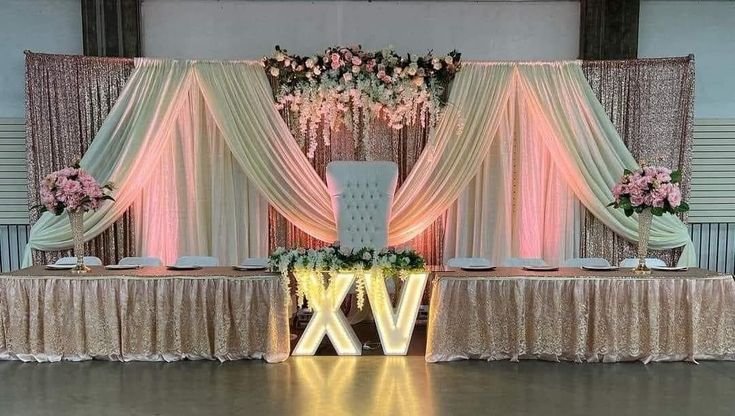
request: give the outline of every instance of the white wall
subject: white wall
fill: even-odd
[[[420,52],[432,49],[439,53],[445,53],[455,48],[462,52],[464,59],[561,59],[576,58],[578,50],[579,4],[575,1],[549,2],[460,2],[412,1],[408,2],[326,1],[278,1],[144,0],[142,6],[143,28],[143,49],[146,56],[213,58],[243,58],[256,59],[270,54],[276,43],[295,53],[307,54],[319,51],[330,45],[359,43],[370,50],[393,44],[398,50]]]
[[[46,52],[78,54],[82,53],[82,39],[81,6],[79,0],[3,0],[0,4],[0,117],[24,117],[24,50],[31,50],[37,52]]]
[[[691,53],[695,55],[696,84],[695,99],[695,117],[735,117],[735,1],[642,1],[640,10],[639,56],[646,57],[681,56]]]

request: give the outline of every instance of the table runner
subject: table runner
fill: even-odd
[[[433,284],[427,342],[426,361],[433,362],[462,359],[515,360],[526,358],[583,362],[652,361],[695,361],[699,359],[735,360],[735,283],[731,277],[699,269],[691,269],[685,272],[656,272],[644,278],[636,277],[631,271],[599,272],[565,268],[555,272],[531,272],[513,268],[499,268],[491,272],[436,272]]]
[[[95,266],[89,275],[75,276],[66,271],[50,271],[38,266],[0,276],[0,359],[13,359],[25,361],[46,361],[102,359],[125,361],[172,361],[184,359],[216,359],[222,361],[246,358],[264,359],[269,362],[281,362],[289,356],[290,340],[287,312],[287,297],[281,287],[278,274],[266,272],[244,272],[222,267],[188,271],[171,271],[161,267],[147,267],[136,270],[108,270]]]

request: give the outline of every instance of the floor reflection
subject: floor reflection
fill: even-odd
[[[352,357],[319,356],[315,357],[293,357],[281,364],[267,364],[261,361],[150,363],[85,362],[81,363],[35,363],[0,362],[0,415],[148,415],[153,414],[190,415],[247,414],[270,415],[420,415],[531,414],[600,415],[615,414],[680,415],[732,415],[735,399],[731,393],[735,386],[735,363],[725,362],[639,364],[580,364],[524,361],[520,363],[471,361],[435,364],[427,364],[422,357],[395,357],[373,356]]]

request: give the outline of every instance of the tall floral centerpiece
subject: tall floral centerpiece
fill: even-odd
[[[644,166],[634,171],[626,169],[620,181],[613,187],[612,192],[615,200],[608,205],[624,210],[625,215],[629,217],[637,212],[639,221],[638,264],[634,270],[637,274],[647,274],[651,271],[645,264],[653,216],[660,216],[667,213],[674,214],[685,212],[689,210],[688,204],[683,201],[679,184],[681,177],[681,173],[664,167]]]
[[[56,215],[61,215],[66,211],[70,220],[74,249],[74,253],[77,262],[72,272],[81,274],[90,271],[84,263],[83,213],[98,209],[104,200],[115,200],[108,194],[113,188],[112,183],[102,186],[90,175],[77,164],[72,167],[68,167],[54,172],[48,175],[41,184],[40,191],[41,204],[35,207],[41,212],[50,212]]]
[[[435,56],[430,52],[424,55],[408,54],[404,56],[397,54],[391,47],[376,51],[365,51],[358,45],[329,47],[324,52],[310,56],[295,55],[277,46],[272,56],[263,58],[262,62],[266,71],[277,83],[275,94],[277,109],[289,109],[298,119],[300,134],[308,139],[307,156],[313,159],[320,130],[325,146],[330,144],[330,130],[338,131],[341,126],[351,127],[353,137],[358,140],[358,129],[367,130],[376,119],[384,120],[391,128],[398,130],[411,125],[434,125],[439,111],[446,103],[449,85],[460,67],[461,54],[454,50],[443,56]]]

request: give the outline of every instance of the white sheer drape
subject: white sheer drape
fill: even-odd
[[[500,124],[489,152],[485,158],[479,172],[448,211],[445,220],[444,260],[453,257],[482,257],[490,259],[497,264],[510,257],[543,258],[548,264],[558,264],[560,260],[576,256],[579,250],[579,202],[559,175],[548,151],[541,141],[532,119],[524,112],[514,89],[506,105],[505,116]]]
[[[578,63],[536,64],[505,63],[488,65],[467,64],[457,76],[449,99],[450,104],[417,163],[395,197],[388,243],[397,245],[417,235],[453,203],[485,163],[479,186],[486,186],[498,168],[507,179],[508,163],[517,164],[520,153],[536,155],[512,169],[524,177],[508,194],[491,196],[500,199],[521,190],[510,215],[493,213],[485,192],[475,197],[474,223],[466,227],[475,233],[472,239],[483,239],[484,213],[491,215],[491,221],[511,223],[510,248],[522,255],[540,251],[544,257],[563,257],[571,241],[562,235],[569,227],[569,215],[550,220],[546,217],[571,205],[562,184],[567,183],[581,202],[610,228],[630,239],[637,238],[635,220],[605,206],[614,182],[624,168],[635,168],[635,163],[590,90]],[[214,128],[195,119],[212,117],[229,152],[250,181],[287,219],[315,237],[328,241],[337,238],[327,187],[315,173],[275,108],[267,80],[259,64],[240,62],[183,62],[145,59],[136,61],[136,70],[81,164],[102,182],[111,181],[118,183],[117,202],[85,216],[86,237],[93,238],[118,218],[136,199],[156,169],[166,169],[165,148],[189,165],[178,165],[173,179],[151,185],[156,193],[193,189],[197,213],[187,214],[191,201],[169,193],[163,207],[154,207],[158,200],[153,191],[146,196],[148,207],[160,215],[177,215],[177,242],[147,241],[148,247],[157,243],[166,257],[182,249],[215,251],[213,216],[234,212],[234,221],[247,221],[237,215],[252,215],[233,199],[217,207],[219,197],[210,190],[216,171],[227,163],[186,159],[204,153],[227,155]],[[47,214],[30,230],[29,247],[44,250],[62,249],[72,244],[68,219]],[[688,245],[682,258],[684,265],[693,263],[693,248],[685,226],[676,218],[668,215],[654,222],[651,245],[658,249]],[[496,137],[507,138],[515,136],[521,137],[510,159],[486,159]],[[164,229],[152,216],[142,225],[151,232]],[[192,93],[201,91],[206,106],[187,100]],[[194,114],[183,129],[180,114]],[[499,240],[485,246],[496,249],[504,243]],[[245,183],[232,180],[232,190]],[[552,165],[558,169],[559,176],[551,174]],[[212,137],[212,143],[204,143],[203,136]],[[186,129],[197,133],[180,136]],[[171,135],[178,119],[179,129]],[[233,244],[228,237],[221,244]],[[26,264],[31,260],[27,249]],[[233,222],[217,225],[229,227]]]
[[[486,158],[482,170],[448,213],[446,226],[445,257],[481,256],[492,258],[497,262],[509,256],[541,257],[552,263],[575,256],[578,245],[579,209],[575,197],[591,212],[614,231],[633,241],[637,240],[637,217],[627,217],[620,211],[605,206],[611,199],[610,190],[625,168],[636,168],[637,163],[627,149],[590,88],[578,63],[566,62],[542,64],[520,64],[515,67],[513,92],[509,97],[509,110],[497,133],[501,140],[509,137],[514,146],[505,141]],[[654,250],[685,246],[679,265],[696,265],[693,246],[686,227],[676,216],[655,217],[650,243]]]
[[[80,162],[81,166],[87,170],[101,183],[113,182],[117,188],[114,194],[117,202],[104,204],[98,211],[87,213],[84,218],[85,237],[92,238],[106,229],[129,208],[151,176],[152,171],[168,141],[191,81],[189,66],[186,62],[163,60],[137,60],[138,69],[132,75],[94,140]],[[31,264],[31,248],[39,250],[58,250],[70,247],[73,242],[68,218],[45,213],[31,229],[23,261],[24,267]]]
[[[208,111],[198,88],[189,89],[176,122],[172,138],[162,152],[159,162],[153,168],[152,177],[143,189],[139,200],[135,202],[136,252],[159,257],[167,264],[173,264],[180,255],[211,255],[219,258],[221,264],[239,264],[244,257],[258,257],[267,255],[268,203],[251,183],[232,154]]]

